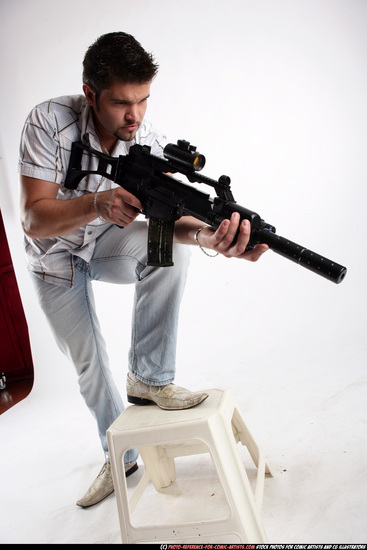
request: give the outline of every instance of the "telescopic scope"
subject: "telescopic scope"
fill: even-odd
[[[183,167],[188,168],[194,171],[200,171],[205,165],[205,157],[201,154],[196,151],[196,147],[191,145],[188,141],[182,140],[178,140],[177,145],[170,143],[165,146],[164,151],[164,156],[173,163],[179,166]]]

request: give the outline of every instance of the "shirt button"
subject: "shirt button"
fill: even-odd
[[[88,235],[91,235],[92,233],[92,231],[88,231]]]

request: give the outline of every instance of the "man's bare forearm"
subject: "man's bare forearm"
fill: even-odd
[[[61,200],[46,198],[40,199],[28,205],[21,218],[23,229],[26,235],[32,238],[50,238],[60,236],[68,233],[93,221],[97,216],[93,204],[94,194],[87,194],[75,199],[65,201]]]
[[[181,218],[175,222],[174,241],[181,244],[195,244],[195,234],[197,230],[205,224],[204,224],[195,218],[191,216],[186,216]]]

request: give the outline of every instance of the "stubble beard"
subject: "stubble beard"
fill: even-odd
[[[122,129],[118,129],[114,134],[114,135],[117,139],[125,142],[129,142],[131,141],[135,138],[137,131],[140,127],[140,123],[136,123],[138,127],[137,128],[136,130],[132,131],[127,131],[127,132]]]

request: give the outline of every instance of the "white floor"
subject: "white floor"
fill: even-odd
[[[147,117],[172,140],[189,139],[208,157],[204,175],[214,178],[230,174],[237,203],[256,210],[282,235],[348,267],[348,275],[341,285],[334,285],[269,251],[257,265],[221,258],[209,259],[193,246],[192,266],[180,318],[176,383],[193,389],[222,387],[231,390],[248,427],[269,461],[274,477],[266,480],[262,519],[270,543],[367,543],[367,345],[367,255],[363,237],[366,205],[366,38],[365,25],[367,3],[360,0],[315,0],[209,1],[183,0],[88,1],[64,0],[67,10],[48,0],[0,2],[0,45],[2,74],[9,85],[0,87],[0,116],[0,203],[30,331],[35,371],[35,387],[28,398],[0,416],[0,543],[117,543],[121,542],[115,496],[86,511],[75,506],[104,463],[94,422],[80,397],[73,369],[57,349],[38,307],[24,264],[23,238],[19,222],[16,170],[19,139],[26,115],[33,106],[48,98],[81,91],[81,59],[86,47],[102,33],[121,29],[133,34],[156,58],[161,68],[154,87]],[[210,466],[203,455],[178,465],[184,479],[167,492],[165,504],[157,503],[157,494],[137,512],[142,523],[170,510],[178,522],[184,516],[184,489],[191,486],[196,495],[190,506],[192,512],[213,514],[213,505],[224,506]],[[113,374],[124,396],[129,335],[131,290],[105,287],[97,296],[99,315],[109,349]],[[142,468],[128,480],[131,491],[142,475]]]
[[[310,336],[314,345],[293,349],[280,336],[286,325],[266,331],[267,343],[253,335],[261,329],[260,325],[248,331],[247,340],[235,342],[237,332],[233,321],[231,333],[227,332],[218,346],[212,343],[219,340],[215,330],[214,307],[206,322],[192,316],[190,299],[183,305],[179,343],[177,383],[194,389],[218,387],[230,389],[249,428],[266,457],[275,477],[266,480],[262,519],[270,543],[365,543],[367,539],[366,402],[365,350],[361,345],[345,346],[340,339],[331,345],[332,337],[325,334],[319,342],[310,323]],[[103,457],[95,431],[94,421],[80,398],[72,369],[56,348],[47,359],[42,351],[42,338],[51,339],[40,316],[40,348],[36,337],[33,346],[37,364],[35,386],[30,396],[0,417],[1,449],[0,457],[1,487],[0,516],[1,520],[0,543],[121,543],[115,495],[94,507],[83,511],[74,504],[82,496],[102,466]],[[144,524],[172,514],[172,522],[185,520],[187,510],[196,515],[222,513],[225,505],[208,456],[203,455],[178,461],[179,481],[162,496],[150,490],[150,498],[136,510],[136,522]],[[123,394],[125,371],[114,365],[114,373]],[[132,491],[143,472],[143,465],[127,482]],[[113,322],[109,336],[112,356],[118,353],[112,346],[117,343],[113,333],[116,328]],[[274,331],[278,334],[276,346],[269,333]],[[188,285],[189,296],[195,284],[192,278]],[[297,331],[288,323],[291,338]],[[185,491],[195,496],[188,502]],[[205,329],[197,338],[199,327]],[[108,299],[108,287],[103,296]],[[253,339],[255,345],[245,345]]]

